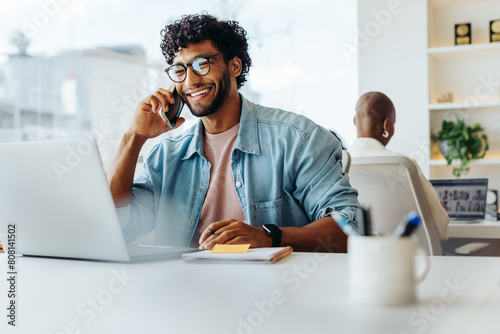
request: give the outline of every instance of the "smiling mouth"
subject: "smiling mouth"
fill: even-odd
[[[207,88],[200,90],[190,94],[188,94],[190,97],[195,98],[201,95],[208,93],[211,89],[212,88]]]

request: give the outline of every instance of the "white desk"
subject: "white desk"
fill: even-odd
[[[219,334],[248,333],[385,333],[499,333],[500,295],[499,283],[500,273],[500,258],[431,257],[431,271],[419,288],[419,302],[415,305],[393,308],[377,308],[356,306],[349,302],[347,284],[347,255],[303,253],[294,254],[274,265],[255,264],[243,265],[184,263],[180,260],[138,264],[124,264],[33,258],[18,258],[18,298],[17,328],[6,325],[6,256],[0,254],[0,295],[1,314],[0,333],[107,333],[215,333]],[[117,272],[131,276],[122,282],[116,279]],[[458,288],[448,287],[458,284]]]
[[[500,239],[500,221],[483,220],[483,221],[476,223],[464,223],[450,222],[448,229],[449,238],[475,238],[496,239]]]

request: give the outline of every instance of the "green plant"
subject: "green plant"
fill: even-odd
[[[447,165],[451,164],[453,160],[460,160],[460,165],[453,168],[453,174],[458,177],[465,175],[469,172],[469,166],[470,160],[483,158],[489,149],[489,144],[487,135],[483,133],[484,129],[478,123],[473,127],[467,126],[464,120],[457,117],[456,122],[443,120],[442,127],[437,135],[432,134],[431,139],[436,142],[440,141],[440,148],[447,161]]]

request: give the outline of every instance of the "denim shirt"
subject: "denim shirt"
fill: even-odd
[[[321,218],[327,210],[339,210],[355,225],[355,211],[359,206],[356,190],[350,186],[348,175],[342,172],[340,143],[330,132],[303,116],[281,110],[264,107],[250,102],[240,95],[242,100],[242,109],[239,132],[235,146],[232,151],[231,164],[236,192],[248,224],[259,227],[266,223],[281,226],[301,227]],[[155,229],[154,245],[189,246],[196,228],[210,180],[210,163],[204,154],[203,143],[204,126],[201,121],[181,134],[164,138],[154,147],[144,161],[143,168],[134,181],[132,201],[128,206],[117,209],[125,239],[128,243]]]

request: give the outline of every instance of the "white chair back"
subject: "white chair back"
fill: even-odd
[[[416,236],[421,247],[428,251],[430,255],[442,255],[442,250],[436,227],[427,202],[425,196],[415,163],[408,158],[401,156],[379,156],[375,157],[353,157],[349,174],[352,186],[358,190],[360,203],[369,205],[371,210],[373,230],[387,235],[391,234],[404,216],[411,211],[417,211],[422,219],[422,224],[416,232]]]
[[[349,173],[350,168],[351,164],[351,156],[349,152],[345,150],[342,150],[342,171],[345,173]]]

